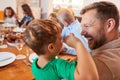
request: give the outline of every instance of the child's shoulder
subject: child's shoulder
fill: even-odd
[[[77,64],[76,60],[74,60],[71,62],[68,61],[61,58],[57,58],[56,60],[56,64],[55,65],[59,66],[72,65],[76,65]]]

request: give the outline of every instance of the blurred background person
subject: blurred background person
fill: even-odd
[[[59,10],[57,15],[59,20],[64,26],[63,30],[62,31],[62,39],[64,40],[66,36],[67,36],[71,33],[72,33],[78,38],[81,40],[87,50],[90,51],[89,46],[88,48],[88,44],[85,38],[85,37],[80,34],[81,32],[82,27],[81,26],[80,22],[76,19],[75,19],[73,11],[69,9],[65,8]],[[72,54],[72,55],[76,55],[75,49],[72,49],[74,48],[67,46],[65,43],[64,45],[65,49],[65,53]]]
[[[28,23],[34,19],[34,17],[31,9],[28,4],[24,4],[21,6],[23,11],[24,16],[22,20],[19,22],[19,26],[21,26],[25,27]]]
[[[53,12],[51,13],[50,14],[48,18],[49,19],[53,21],[55,21],[60,24],[61,28],[65,27],[64,26],[59,20],[57,17],[57,13]]]
[[[50,14],[48,18],[49,19],[53,21],[55,21],[59,23],[59,21],[55,12],[54,12],[50,13]]]
[[[12,24],[18,24],[18,20],[16,15],[14,11],[11,7],[6,7],[4,10],[4,18],[5,22]]]

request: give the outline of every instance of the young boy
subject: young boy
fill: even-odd
[[[77,53],[77,61],[69,62],[59,58],[56,58],[56,57],[59,53],[61,49],[62,45],[61,33],[61,29],[59,25],[55,22],[50,20],[32,20],[28,25],[24,34],[24,39],[26,43],[39,57],[37,59],[36,58],[32,64],[32,73],[34,76],[36,80],[62,80],[60,79],[69,80],[98,80],[98,76],[96,68],[94,63],[91,57],[86,50],[81,42],[76,38],[78,40],[78,44],[70,45],[75,48]],[[80,46],[81,49],[78,49],[75,47]],[[69,34],[71,35],[75,36],[73,34]]]

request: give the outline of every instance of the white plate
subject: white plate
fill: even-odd
[[[25,30],[25,28],[18,28],[18,27],[14,29],[13,32],[18,32],[23,33]]]
[[[8,52],[0,52],[0,67],[6,66],[7,65],[13,62],[13,60],[14,62],[16,57],[14,53]]]
[[[1,45],[0,44],[0,48],[7,48],[7,45],[5,44]]]
[[[15,45],[17,44],[8,42],[6,43],[10,46],[17,46]]]
[[[6,23],[2,25],[7,28],[16,27],[16,24]]]
[[[34,59],[38,57],[36,53],[32,53],[31,55],[30,53],[29,60],[31,63],[32,63]]]

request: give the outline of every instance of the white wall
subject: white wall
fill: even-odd
[[[51,12],[53,12],[53,8],[52,1],[54,0],[41,0],[41,7],[43,16],[48,17]],[[44,14],[45,14],[45,15],[44,16]]]
[[[0,0],[0,10],[4,10],[7,6],[11,6],[14,10],[16,13],[16,0]]]
[[[43,13],[46,13],[46,17],[48,17],[49,14],[53,11],[53,7],[52,2],[54,0],[41,0],[41,7],[43,11]],[[16,6],[17,8],[16,1],[17,0],[0,0],[0,10],[4,10],[5,7],[10,6],[14,9],[15,13],[16,11]],[[110,1],[114,3],[116,4],[114,5],[118,5],[117,6],[120,11],[120,0],[80,0],[83,1],[83,6],[81,7],[85,7],[84,6],[97,1]],[[79,14],[80,11],[76,12]],[[20,1],[21,1],[22,0],[20,0]]]

